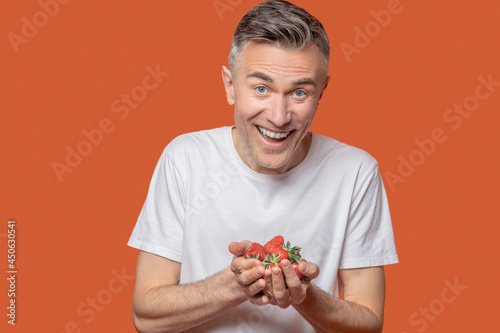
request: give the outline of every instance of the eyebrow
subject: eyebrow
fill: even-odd
[[[247,75],[247,78],[251,78],[253,77],[258,78],[270,83],[273,83],[274,81],[270,76],[264,73],[260,72],[252,72]]]
[[[252,78],[252,77],[261,79],[265,81],[270,83],[274,83],[274,80],[268,75],[264,73],[260,72],[252,72],[247,75],[247,78]],[[292,82],[293,85],[305,85],[309,84],[314,86],[315,87],[317,86],[317,82],[314,79],[310,78],[302,78]]]
[[[309,84],[314,86],[315,87],[317,86],[317,82],[311,78],[303,78],[292,82],[293,85],[305,85]]]

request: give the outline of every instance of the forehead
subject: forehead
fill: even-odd
[[[244,47],[240,54],[239,65],[237,69],[237,77],[247,77],[251,74],[258,72],[264,73],[270,77],[279,78],[299,79],[306,77],[318,80],[325,75],[324,70],[324,59],[317,45],[314,44],[302,50],[296,50],[279,47],[268,43],[250,41]]]

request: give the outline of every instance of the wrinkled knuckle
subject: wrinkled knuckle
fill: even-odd
[[[300,280],[296,279],[289,281],[287,279],[287,284],[289,289],[296,289],[300,287],[301,285],[301,284]]]
[[[257,285],[252,285],[251,289],[250,287],[250,292],[253,294],[257,294],[261,292],[262,292],[262,287],[261,289],[260,285],[256,284]]]
[[[277,299],[283,299],[285,296],[285,292],[281,291],[275,291],[274,293],[274,297]]]
[[[260,296],[259,292],[252,291],[247,289],[247,296],[250,298],[254,299],[254,301],[258,301],[256,300],[260,299]]]
[[[246,286],[247,284],[244,280],[242,276],[240,274],[237,278],[237,282],[242,286]]]

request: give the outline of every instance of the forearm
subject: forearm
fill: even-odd
[[[166,285],[155,287],[140,295],[134,295],[134,322],[139,332],[178,332],[201,324],[219,315],[246,300],[247,296],[235,279],[234,275],[228,268],[198,283],[186,285]]]
[[[309,288],[304,302],[294,306],[303,317],[319,332],[336,332],[340,333],[347,332],[382,332],[383,318],[378,317],[376,313],[365,306],[337,298],[321,289],[313,284]]]

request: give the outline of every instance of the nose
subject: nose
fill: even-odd
[[[277,128],[281,128],[287,124],[291,121],[291,112],[289,112],[288,104],[286,96],[276,96],[269,110],[267,120],[274,124]]]

